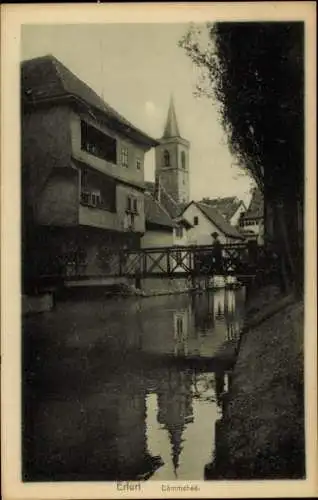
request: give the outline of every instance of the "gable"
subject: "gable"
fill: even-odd
[[[188,224],[192,226],[193,229],[198,228],[198,230],[203,230],[203,228],[210,228],[212,232],[212,230],[217,229],[213,223],[198,207],[195,202],[191,202],[184,210],[181,215],[182,219],[186,220]],[[194,224],[194,217],[198,217],[199,224],[197,225]]]
[[[243,201],[241,201],[237,208],[235,212],[232,216],[229,221],[233,226],[237,226],[241,218],[246,211],[246,207]]]
[[[262,218],[264,215],[264,200],[263,195],[259,189],[254,189],[251,201],[249,206],[245,213],[243,218],[246,219],[253,219]]]

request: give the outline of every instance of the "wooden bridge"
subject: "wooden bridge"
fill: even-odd
[[[234,275],[241,281],[246,283],[258,276],[269,276],[277,275],[279,262],[277,256],[262,246],[241,244],[222,245],[217,256],[213,245],[197,246],[177,246],[140,249],[130,249],[124,250],[104,249],[103,256],[103,272],[98,275],[87,274],[86,265],[73,259],[69,259],[59,275],[53,273],[49,275],[42,275],[40,279],[32,280],[32,286],[43,288],[47,288],[65,285],[91,283],[97,285],[117,283],[126,278],[138,280],[151,277],[165,278],[185,278],[194,280],[201,277],[225,276]]]
[[[245,245],[228,246],[222,246],[221,258],[215,258],[215,248],[211,246],[185,246],[163,247],[135,250],[130,250],[120,254],[117,267],[116,257],[112,262],[112,269],[116,269],[116,273],[120,276],[133,276],[148,277],[158,275],[160,276],[165,275],[169,277],[177,276],[194,275],[198,276],[202,275],[207,276],[211,276],[216,274],[227,274],[231,273],[236,274],[242,270],[242,266],[245,256],[247,265],[249,259]]]
[[[229,245],[222,245],[217,255],[215,249],[212,245],[198,246],[178,246],[116,251],[109,249],[104,256],[105,264],[105,276],[112,277],[137,277],[141,278],[152,277],[174,277],[227,275],[244,276],[255,275],[256,273],[272,269],[275,262],[274,256],[263,246],[240,244],[233,244]],[[85,276],[85,271],[76,267],[67,271],[66,276]]]

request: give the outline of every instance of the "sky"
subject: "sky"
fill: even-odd
[[[48,54],[52,54],[81,79],[91,87],[109,104],[136,126],[153,137],[159,139],[162,135],[169,105],[170,95],[174,96],[175,107],[181,136],[190,141],[190,199],[199,200],[206,196],[212,198],[220,196],[237,196],[248,203],[251,184],[250,178],[239,169],[229,151],[224,133],[217,114],[218,103],[205,97],[194,97],[195,85],[198,74],[195,67],[178,42],[187,29],[188,24],[140,24],[132,23],[120,24],[108,23],[104,24],[52,25],[22,25],[21,56],[23,60]],[[145,180],[154,180],[154,152],[152,149],[145,157]]]

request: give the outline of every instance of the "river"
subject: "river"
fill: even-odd
[[[215,447],[215,424],[222,414],[222,394],[228,390],[230,371],[227,355],[238,340],[244,317],[245,290],[241,289],[144,298],[138,297],[64,301],[57,304],[54,311],[23,318],[23,477],[25,481],[156,480],[204,480],[204,467],[212,461]]]

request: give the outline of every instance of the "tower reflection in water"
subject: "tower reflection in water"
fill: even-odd
[[[213,427],[212,422],[217,418],[219,411],[215,398],[201,397],[200,388],[196,387],[196,377],[193,370],[179,370],[175,367],[169,367],[162,373],[154,392],[147,397],[147,444],[149,451],[152,455],[160,455],[164,463],[162,467],[157,469],[152,476],[153,480],[203,479],[203,472],[205,464],[211,459],[213,436]],[[207,382],[211,374],[201,373],[201,379]]]
[[[230,389],[231,375],[228,369],[219,367],[213,372],[180,371],[180,369],[169,369],[165,377],[156,388],[156,394],[147,397],[147,428],[148,446],[153,454],[160,454],[166,464],[154,473],[153,479],[188,479],[192,477],[203,479],[203,471],[206,464],[212,460],[213,446],[209,445],[210,438],[214,443],[214,424],[221,416],[225,396]],[[173,320],[174,330],[174,355],[187,357],[196,354],[213,353],[217,355],[219,347],[225,343],[237,339],[242,323],[242,308],[244,301],[244,293],[221,290],[215,293],[192,297],[191,306],[174,312]],[[200,454],[193,453],[195,449],[200,449]],[[237,305],[241,308],[238,312]]]
[[[179,466],[179,462],[180,454],[182,450],[183,436],[186,425],[193,422],[193,412],[191,388],[192,378],[191,373],[184,371],[179,371],[172,368],[167,371],[167,378],[161,380],[157,388],[158,404],[158,412],[157,416],[158,422],[167,430],[171,446],[173,469],[176,477]]]

